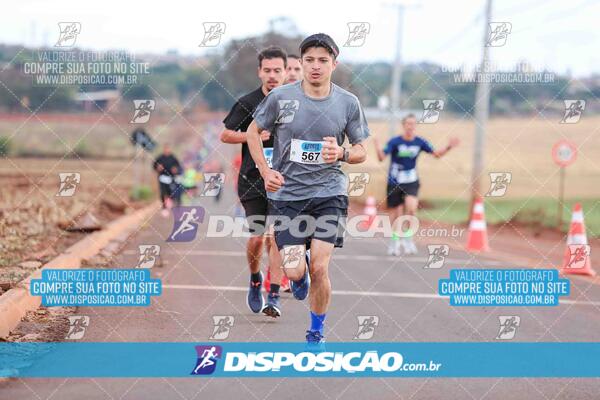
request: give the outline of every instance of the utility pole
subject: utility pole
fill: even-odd
[[[472,210],[474,199],[482,195],[481,188],[481,178],[484,168],[484,150],[486,126],[489,115],[490,84],[486,77],[486,73],[489,72],[489,49],[490,27],[492,7],[492,0],[486,0],[485,25],[483,43],[483,50],[480,71],[482,79],[478,79],[477,83],[475,103],[475,122],[476,122],[473,161],[471,197],[471,206],[470,210]]]
[[[401,55],[402,43],[402,36],[404,12],[404,4],[396,4],[397,12],[397,25],[396,48],[396,52],[392,75],[390,115],[390,125],[389,123],[390,136],[393,136],[397,134],[398,117],[397,114],[399,107],[401,93],[402,71],[402,59]]]

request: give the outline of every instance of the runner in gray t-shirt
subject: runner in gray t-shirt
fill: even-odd
[[[323,326],[331,295],[331,286],[328,274],[328,265],[338,234],[338,225],[348,213],[347,179],[341,170],[340,161],[351,163],[362,163],[366,158],[366,152],[363,142],[370,135],[366,121],[357,97],[331,83],[331,75],[337,64],[338,48],[332,38],[324,34],[315,34],[305,39],[300,46],[304,80],[274,89],[260,104],[253,115],[255,119],[247,130],[247,142],[252,156],[264,180],[270,205],[269,214],[275,216],[275,239],[281,255],[284,272],[290,280],[293,296],[302,301],[310,293],[311,325],[306,336],[308,343],[320,343],[323,339]],[[274,138],[272,168],[268,164],[263,151],[259,134],[264,130],[270,131]],[[310,269],[305,264],[304,253],[307,240],[311,238],[311,252]],[[351,147],[341,147],[347,137]]]

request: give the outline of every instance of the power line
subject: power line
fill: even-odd
[[[447,50],[453,47],[449,44],[454,43],[459,43],[458,38],[459,38],[476,25],[482,16],[484,12],[478,12],[473,19],[458,32],[454,35],[440,47],[433,52],[437,54],[440,53],[444,50],[448,51]]]

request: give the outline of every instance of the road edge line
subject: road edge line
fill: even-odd
[[[105,228],[99,231],[92,233],[69,247],[62,253],[42,266],[17,285],[0,296],[0,338],[6,338],[16,327],[28,311],[36,310],[41,304],[41,297],[29,295],[31,279],[41,279],[42,270],[51,269],[79,269],[82,262],[96,255],[114,239],[127,233],[127,237],[139,228],[151,214],[159,208],[159,202],[154,202],[130,214],[124,215],[108,223]]]

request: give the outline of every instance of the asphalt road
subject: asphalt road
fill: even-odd
[[[600,338],[600,288],[584,279],[572,279],[570,301],[554,307],[451,307],[447,299],[436,296],[438,279],[448,277],[449,268],[517,267],[506,263],[477,257],[453,248],[442,269],[424,269],[428,256],[427,249],[421,244],[418,255],[407,257],[385,256],[386,242],[381,239],[347,239],[344,248],[336,250],[330,269],[334,293],[327,319],[326,335],[329,342],[351,341],[358,332],[358,316],[376,316],[380,319],[371,341],[424,342],[497,342],[500,315],[518,315],[521,323],[512,341],[543,342],[596,341]],[[163,280],[163,295],[152,299],[152,306],[139,308],[80,308],[77,314],[91,317],[83,341],[144,341],[206,342],[213,332],[213,316],[233,316],[234,322],[226,341],[303,341],[308,322],[308,303],[296,301],[289,293],[282,296],[283,316],[277,320],[251,313],[244,302],[248,276],[245,258],[245,238],[205,238],[201,231],[192,243],[166,243],[165,239],[171,230],[172,219],[156,215],[114,260],[113,267],[132,268],[137,264],[140,244],[160,244],[162,264],[153,268],[152,275]],[[202,378],[170,379],[14,379],[0,389],[1,399],[256,399],[389,399],[594,399],[600,392],[600,381],[595,379],[456,379],[452,378],[438,379],[370,379],[349,377],[344,379],[301,379],[297,378],[239,379]],[[203,202],[210,213],[233,214],[233,194],[228,193],[217,206],[210,198]]]

